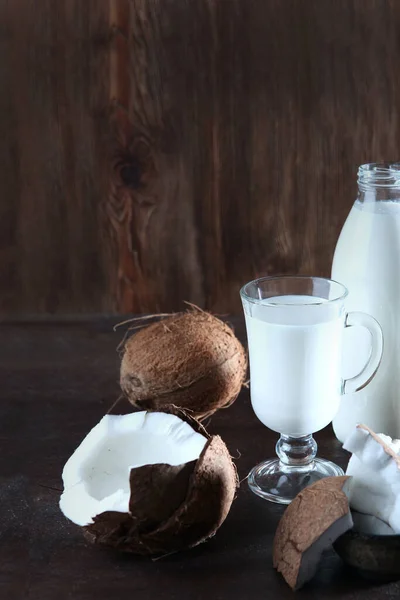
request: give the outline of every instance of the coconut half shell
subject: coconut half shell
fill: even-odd
[[[228,325],[207,312],[191,310],[162,320],[142,329],[126,341],[121,365],[120,380],[121,387],[129,400],[134,406],[147,410],[162,410],[170,406],[178,406],[200,419],[210,416],[218,409],[229,405],[236,399],[246,378],[247,362],[245,350]]]
[[[86,538],[94,543],[141,555],[161,555],[197,545],[214,535],[228,514],[238,486],[237,473],[226,446],[219,436],[211,437],[200,423],[179,410],[173,409],[167,412],[138,412],[127,415],[106,415],[89,433],[67,462],[63,471],[64,491],[60,500],[60,509],[71,521],[82,526]]]
[[[348,486],[351,478],[344,476],[324,478],[300,492],[288,507],[280,521],[274,538],[273,555],[273,565],[281,573],[288,584],[293,589],[299,589],[314,576],[323,551],[331,546],[334,541],[353,526],[348,499]]]
[[[86,537],[92,542],[116,548],[122,551],[145,555],[159,555],[174,552],[195,546],[214,535],[227,516],[234,498],[238,484],[236,471],[226,446],[218,435],[209,439],[190,476],[186,478],[193,466],[191,462],[167,473],[163,470],[166,465],[147,466],[131,470],[131,485],[141,479],[140,489],[141,500],[145,500],[147,495],[152,497],[150,481],[164,480],[164,494],[160,494],[156,506],[152,498],[150,509],[146,510],[146,501],[135,502],[135,487],[131,486],[131,514],[109,512],[96,516],[93,524],[85,528]],[[159,507],[165,500],[168,504],[168,511],[164,508],[159,512]],[[174,481],[177,476],[181,481],[176,488]],[[187,480],[187,494],[182,492]],[[169,500],[172,492],[176,503]]]

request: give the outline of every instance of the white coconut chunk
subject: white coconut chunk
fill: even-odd
[[[350,504],[352,508],[362,513],[375,516],[388,524],[396,534],[400,532],[400,440],[392,440],[389,436],[382,434],[376,434],[364,425],[358,425],[344,444],[344,448],[353,453],[345,473],[352,476],[352,482],[350,492]]]
[[[172,465],[179,465],[198,459],[207,441],[206,437],[196,431],[188,424],[175,415],[164,413],[149,413],[142,411],[127,415],[106,415],[89,433],[67,462],[63,470],[64,491],[60,500],[60,507],[65,516],[78,525],[84,526],[93,523],[93,518],[106,511],[129,512],[130,488],[130,472],[132,468],[161,463]]]
[[[371,535],[393,535],[394,531],[387,523],[372,515],[363,514],[353,510],[352,512],[352,516],[354,527],[358,532]]]

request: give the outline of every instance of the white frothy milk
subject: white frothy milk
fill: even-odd
[[[356,201],[343,228],[336,248],[332,270],[332,277],[345,285],[350,292],[346,302],[346,311],[363,311],[375,317],[382,327],[384,338],[384,350],[381,364],[375,378],[363,389],[356,393],[343,396],[338,414],[333,423],[336,435],[343,442],[359,422],[365,423],[376,431],[382,431],[397,439],[400,435],[400,201],[360,202]],[[354,330],[352,338],[346,345],[347,362],[352,372],[345,375],[354,375],[367,360],[370,349],[370,342],[361,329],[358,333]]]
[[[344,315],[333,302],[333,306],[322,298],[305,295],[287,295],[267,299],[258,303],[251,304],[245,315],[250,356],[250,373],[251,399],[254,411],[262,423],[276,432],[295,436],[306,435],[318,431],[331,422],[339,407],[342,383],[341,374],[341,357],[344,326]]]

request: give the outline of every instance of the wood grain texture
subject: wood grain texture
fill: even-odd
[[[104,138],[108,131],[108,82],[109,38],[108,2],[89,0],[82,3],[78,0],[52,1],[18,0],[0,3],[4,50],[2,63],[5,67],[2,84],[2,101],[7,103],[6,111],[1,111],[2,128],[5,132],[5,153],[9,163],[2,168],[1,210],[6,213],[1,225],[7,235],[1,236],[2,254],[6,253],[7,267],[2,278],[0,307],[4,311],[48,312],[78,310],[107,309],[113,301],[109,294],[107,260],[107,228],[101,225],[101,202],[109,180],[103,175],[108,156],[103,154]]]
[[[187,300],[216,311],[239,311],[238,287],[256,275],[290,273],[328,275],[335,242],[355,196],[356,167],[363,162],[398,159],[400,154],[400,80],[397,75],[400,52],[400,4],[395,0],[145,0],[41,0],[18,0],[13,3],[0,0],[0,42],[2,50],[0,113],[2,156],[0,215],[0,312],[136,312],[178,310]]]

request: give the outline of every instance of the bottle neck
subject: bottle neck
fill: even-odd
[[[387,201],[400,202],[400,188],[389,188],[373,187],[367,188],[359,186],[357,200],[362,203],[370,203]]]
[[[358,196],[358,200],[363,203],[369,203],[385,201],[399,201],[400,197],[400,163],[372,163],[361,165],[358,170],[358,185],[359,191]]]

